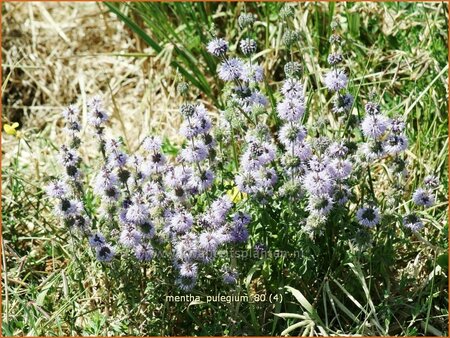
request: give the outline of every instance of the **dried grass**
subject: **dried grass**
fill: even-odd
[[[113,116],[111,122],[113,129],[127,138],[131,148],[135,147],[143,136],[151,130],[157,130],[168,136],[174,136],[179,122],[173,77],[173,70],[162,65],[151,50],[136,51],[137,43],[133,35],[115,16],[111,14],[100,3],[8,3],[4,3],[2,56],[3,60],[3,122],[19,122],[23,133],[31,145],[31,149],[24,147],[21,153],[23,163],[36,163],[40,172],[50,169],[46,161],[40,161],[52,150],[48,147],[42,147],[42,138],[47,138],[59,144],[64,141],[59,114],[64,107],[72,103],[80,103],[84,105],[88,97],[99,94],[104,98],[106,106]],[[16,140],[4,134],[2,141],[4,153],[3,164],[8,163],[15,155]],[[85,156],[89,156],[93,139],[86,134]],[[86,111],[82,122],[86,124]]]

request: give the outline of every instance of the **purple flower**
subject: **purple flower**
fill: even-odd
[[[240,211],[236,213],[235,213],[232,218],[234,224],[247,225],[251,222],[251,216],[244,212]]]
[[[67,147],[67,146],[63,145],[60,150],[59,157],[59,162],[60,162],[62,166],[66,167],[73,166],[77,166],[79,161],[79,157],[76,151],[76,150]]]
[[[178,234],[181,234],[185,233],[192,227],[193,223],[193,218],[191,214],[189,212],[185,211],[178,211],[171,217],[169,223],[170,229]]]
[[[152,246],[148,243],[141,243],[136,246],[134,250],[135,256],[139,261],[149,261],[153,259],[154,253]]]
[[[109,119],[108,115],[103,109],[101,100],[97,97],[92,99],[91,99],[89,103],[88,104],[88,123],[96,127],[99,127]]]
[[[345,179],[349,177],[352,171],[352,163],[348,160],[337,158],[333,160],[332,160],[330,164],[327,167],[328,170],[331,176],[335,179]]]
[[[245,243],[248,239],[249,235],[246,226],[239,222],[235,222],[237,223],[234,223],[230,233],[230,238],[231,242],[238,243]]]
[[[126,219],[130,222],[137,224],[145,222],[148,218],[149,214],[149,211],[148,206],[138,201],[134,201],[132,205],[128,207],[126,214]]]
[[[215,253],[218,247],[219,243],[218,239],[216,237],[214,232],[204,232],[206,233],[201,233],[199,237],[199,242],[201,249],[211,253]]]
[[[256,192],[256,179],[253,173],[251,172],[245,172],[241,173],[235,177],[235,182],[237,187],[241,192],[249,194],[252,194]]]
[[[417,188],[413,194],[412,199],[415,204],[419,206],[431,207],[435,203],[435,199],[431,192],[427,190],[421,188]]]
[[[306,128],[299,123],[287,123],[282,126],[279,133],[279,137],[280,141],[287,149],[291,149],[304,140],[307,134]]]
[[[257,49],[257,44],[255,40],[248,38],[247,38],[240,41],[240,48],[243,54],[247,56],[255,53]]]
[[[333,66],[338,64],[342,62],[343,60],[343,58],[342,54],[338,53],[331,53],[330,55],[329,53],[327,60],[329,64]]]
[[[324,216],[328,215],[332,208],[334,203],[332,198],[330,196],[326,195],[314,196],[316,195],[310,195],[308,201],[308,205],[306,209],[312,213],[313,214]]]
[[[376,115],[367,115],[362,122],[361,126],[364,136],[371,138],[376,139],[382,136],[386,131],[389,125],[389,119],[383,115],[380,114]]]
[[[211,170],[207,169],[208,170],[203,170],[199,173],[196,173],[191,176],[188,183],[189,187],[200,192],[202,192],[206,190],[212,185],[214,178],[214,174]]]
[[[69,188],[67,184],[63,181],[61,180],[57,180],[48,184],[46,188],[47,195],[54,198],[64,198],[69,192]]]
[[[415,232],[420,230],[424,225],[420,218],[415,214],[413,213],[408,215],[403,218],[403,224],[405,227],[410,229]]]
[[[368,102],[365,106],[365,110],[367,114],[372,115],[377,115],[381,113],[381,107],[379,104],[372,102]]]
[[[147,151],[151,153],[151,152],[155,152],[160,151],[162,145],[162,141],[160,137],[158,136],[151,135],[144,138],[144,139],[142,142],[142,147]]]
[[[226,60],[221,63],[218,70],[218,74],[221,79],[225,81],[232,81],[237,79],[240,77],[243,70],[243,61],[237,58],[232,58],[227,60]]]
[[[245,82],[254,83],[256,83],[263,82],[264,78],[264,71],[263,69],[260,65],[247,63],[243,66],[240,76],[240,79]]]
[[[408,146],[408,140],[405,135],[390,135],[385,142],[385,143],[384,147],[387,152],[392,155],[396,155],[406,150]]]
[[[437,188],[439,185],[439,181],[437,177],[433,175],[427,175],[424,179],[424,183],[426,187],[431,188]]]
[[[232,208],[233,204],[228,197],[229,196],[224,196],[214,201],[211,205],[211,214],[213,215],[214,219],[217,223],[223,223],[224,220],[227,214],[230,210]]]
[[[100,233],[95,233],[89,237],[89,244],[93,247],[95,248],[100,247],[106,244],[106,240],[104,236]]]
[[[104,168],[102,168],[94,179],[93,186],[94,193],[98,195],[103,195],[109,189],[117,185],[118,183],[118,178],[110,169]]]
[[[287,121],[296,122],[302,117],[305,111],[305,103],[303,98],[286,98],[277,105],[278,116],[282,119]]]
[[[61,217],[67,217],[80,215],[83,209],[83,206],[80,200],[75,200],[61,199],[55,208],[55,214]]]
[[[227,41],[221,38],[215,38],[209,42],[207,46],[207,51],[211,54],[218,57],[223,56],[225,55],[228,49],[228,45]]]
[[[400,118],[395,118],[390,121],[390,130],[395,134],[399,134],[403,132],[405,128],[405,124],[403,120]]]
[[[326,74],[324,81],[325,86],[331,91],[338,91],[346,87],[346,86],[348,82],[348,78],[344,71],[339,69],[335,69]]]
[[[233,285],[237,283],[238,274],[237,271],[228,269],[223,273],[222,279],[223,277],[223,282],[226,284]]]
[[[192,291],[195,286],[196,282],[196,278],[178,278],[176,281],[177,286],[183,291],[186,292]]]
[[[373,206],[363,206],[357,210],[356,217],[360,225],[371,228],[380,223],[380,213],[378,208]]]
[[[119,243],[126,247],[133,248],[131,247],[135,247],[142,242],[142,234],[133,227],[131,226],[126,226],[121,232],[119,238]]]
[[[301,143],[295,146],[294,151],[294,156],[298,157],[299,159],[303,161],[307,161],[312,155],[312,149],[310,145],[309,144],[305,142],[301,142]]]
[[[208,157],[209,151],[204,142],[200,140],[196,140],[196,142],[192,146],[190,145],[186,148],[181,151],[181,156],[185,161],[189,163],[193,163],[202,161]]]
[[[305,175],[303,182],[306,190],[312,195],[322,195],[329,194],[333,187],[333,182],[329,174],[324,171],[315,172],[313,171]]]
[[[266,168],[262,167],[255,173],[255,177],[256,183],[259,188],[269,188],[274,186],[277,182],[278,181],[278,177],[276,171],[272,168]]]
[[[113,248],[109,244],[105,244],[102,246],[96,247],[96,254],[97,260],[101,261],[102,262],[109,262],[114,258],[115,252]]]
[[[327,154],[332,157],[335,157],[342,158],[346,156],[348,152],[348,149],[342,141],[340,142],[333,142],[327,149]]]
[[[353,106],[354,98],[350,93],[346,93],[343,95],[337,95],[335,99],[334,99],[332,111],[337,114],[341,114],[347,112],[349,112],[352,106]]]
[[[180,238],[174,245],[175,256],[179,259],[183,261],[187,261],[196,259],[198,255],[197,249],[199,248],[199,241],[196,235],[192,233],[187,233]]]
[[[287,98],[292,99],[300,98],[300,99],[304,100],[303,95],[303,90],[304,90],[303,86],[299,80],[292,78],[288,78],[284,83],[281,89],[281,93]]]
[[[79,110],[75,105],[71,105],[62,111],[62,113],[63,117],[70,123],[78,122],[79,118]]]
[[[197,278],[198,268],[196,263],[188,262],[183,262],[179,267],[179,274],[183,277],[192,278]]]

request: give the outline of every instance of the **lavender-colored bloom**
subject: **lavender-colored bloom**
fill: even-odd
[[[328,73],[326,75],[324,81],[325,86],[331,91],[338,91],[346,87],[346,86],[348,82],[348,78],[344,71],[339,69],[335,69],[337,70],[332,70]]]
[[[327,155],[329,155],[331,157],[338,158],[342,158],[346,156],[348,152],[348,149],[343,142],[333,142],[327,149]]]
[[[126,217],[128,221],[133,223],[135,224],[139,224],[144,222],[148,219],[149,213],[149,211],[148,206],[138,201],[134,201],[131,206],[129,206],[126,213]]]
[[[69,188],[67,184],[63,181],[61,180],[57,180],[48,184],[46,188],[47,195],[54,198],[62,198],[66,196],[69,192]]]
[[[235,181],[236,185],[240,192],[246,193],[248,194],[252,194],[256,192],[256,180],[254,174],[251,172],[244,172],[242,173],[241,173],[235,177]]]
[[[229,285],[233,285],[237,283],[238,274],[237,272],[233,270],[227,269],[223,274],[222,278],[224,283]]]
[[[221,38],[215,38],[209,42],[207,46],[207,51],[211,54],[218,57],[223,56],[225,55],[228,49],[228,45],[227,41]]]
[[[241,40],[240,44],[240,48],[243,54],[247,56],[255,53],[257,49],[257,44],[255,40],[248,38]]]
[[[335,99],[334,99],[332,111],[337,114],[341,114],[347,112],[349,112],[352,106],[353,106],[354,98],[350,93],[346,93],[343,95],[337,95]]]
[[[296,97],[298,98],[286,98],[277,105],[277,111],[280,118],[287,121],[293,122],[297,122],[303,115],[305,111],[305,103],[303,98]]]
[[[331,197],[327,195],[323,195],[319,196],[311,195],[310,197],[309,195],[307,210],[314,214],[325,216],[329,214],[329,213],[333,207],[334,202],[332,198]]]
[[[239,211],[232,216],[232,219],[234,224],[247,225],[251,222],[251,216],[245,212]]]
[[[370,141],[363,143],[360,147],[360,151],[365,158],[370,161],[382,158],[386,155],[386,150],[382,141]]]
[[[294,156],[298,157],[301,161],[307,161],[312,155],[312,150],[311,146],[307,143],[303,141],[299,144],[295,146],[294,151]]]
[[[362,225],[366,227],[373,227],[378,224],[379,224],[380,220],[380,213],[378,208],[373,206],[363,206],[357,210],[356,217],[360,225]]]
[[[165,168],[166,162],[166,158],[164,154],[159,152],[154,152],[156,153],[153,153],[148,156],[148,160],[144,161],[141,166],[142,173],[147,176],[152,174],[155,173],[161,173]]]
[[[376,115],[367,115],[362,122],[361,126],[364,136],[371,138],[376,139],[382,136],[386,131],[389,125],[389,119],[383,115],[380,114]]]
[[[429,188],[437,188],[439,185],[439,180],[436,176],[432,175],[427,175],[424,179],[424,185]]]
[[[188,212],[184,211],[179,211],[174,214],[170,219],[169,225],[171,230],[179,234],[181,234],[185,233],[192,227],[193,223],[193,219],[192,215]]]
[[[92,98],[88,104],[88,123],[96,127],[99,127],[107,121],[108,121],[109,117],[108,115],[103,109],[101,100],[98,97]]]
[[[109,262],[114,258],[115,252],[111,245],[107,244],[105,244],[105,245],[97,247],[96,248],[96,256],[98,261],[105,262]]]
[[[281,93],[287,98],[293,99],[297,98],[301,98],[303,101],[303,91],[304,89],[302,84],[299,80],[292,78],[288,78],[284,83],[281,89]]]
[[[330,55],[329,53],[327,60],[329,64],[333,66],[338,64],[342,62],[343,60],[343,58],[342,54],[338,53],[331,53]]]
[[[324,171],[318,172],[310,172],[306,174],[303,181],[305,189],[312,195],[322,195],[329,194],[333,187],[333,182],[329,174]]]
[[[160,137],[158,136],[151,135],[151,136],[144,137],[146,138],[142,141],[142,148],[149,152],[156,152],[160,150],[162,145],[162,141]]]
[[[94,179],[93,185],[94,189],[94,193],[98,194],[96,195],[101,195],[105,193],[106,191],[112,187],[116,186],[118,182],[118,177],[110,170],[106,168],[102,168]]]
[[[220,78],[225,81],[232,81],[237,79],[240,77],[243,70],[243,61],[237,58],[232,58],[222,62],[219,67],[218,72],[219,78]]]
[[[292,148],[303,141],[307,135],[306,128],[299,123],[287,123],[282,126],[279,133],[279,139],[282,144],[288,149]]]
[[[80,113],[78,108],[74,105],[71,105],[62,111],[63,118],[64,117],[69,123],[78,122]]]
[[[120,151],[120,149],[122,145],[122,141],[119,139],[107,139],[105,142],[105,149],[108,154],[116,153],[116,152]]]
[[[413,194],[412,199],[415,204],[419,206],[421,206],[430,207],[434,205],[435,201],[435,199],[431,192],[427,190],[421,188],[417,188]]]
[[[63,145],[60,150],[59,157],[59,162],[60,162],[62,166],[66,167],[73,166],[77,166],[79,161],[79,157],[76,151],[76,150],[67,147],[67,146]]]
[[[92,235],[88,238],[90,246],[95,248],[103,246],[106,244],[106,240],[104,236],[100,233],[96,233]]]
[[[365,106],[365,110],[368,115],[377,115],[381,113],[381,107],[379,104],[372,102],[368,102]]]
[[[201,233],[199,237],[199,242],[201,249],[211,253],[215,253],[217,250],[219,243],[218,239],[216,237],[214,232],[204,232],[206,233]]]
[[[392,155],[396,155],[406,150],[408,146],[408,140],[405,135],[390,135],[385,142],[385,143],[384,147],[387,152]]]
[[[301,76],[302,71],[302,67],[300,63],[292,61],[285,64],[284,69],[284,71],[285,73],[288,78],[293,78],[291,77],[297,78]]]
[[[327,168],[331,176],[336,179],[345,179],[349,177],[351,173],[352,169],[352,163],[348,160],[338,158],[331,161]]]
[[[405,128],[405,122],[400,118],[395,118],[390,121],[390,128],[391,132],[395,134],[399,134],[403,132]]]
[[[263,81],[264,79],[264,72],[263,68],[259,65],[255,64],[246,63],[243,67],[239,78],[243,81],[245,82],[254,83],[258,83]]]
[[[276,171],[272,168],[267,168],[261,167],[255,174],[256,183],[258,188],[268,188],[272,187],[277,183],[278,179],[278,177]]]
[[[137,245],[134,250],[135,256],[139,261],[149,261],[153,259],[154,253],[152,246],[148,243],[142,243],[138,245]]]
[[[183,277],[192,278],[197,278],[198,268],[196,263],[188,262],[183,262],[179,267],[179,274]]]
[[[351,192],[348,186],[344,185],[339,185],[339,186],[334,192],[333,196],[333,200],[337,202],[335,203],[339,205],[344,205],[349,199],[351,195]]]
[[[128,155],[122,152],[119,151],[111,153],[108,157],[108,166],[111,168],[122,168],[126,166],[128,158]]]
[[[183,261],[188,261],[196,259],[198,255],[197,249],[199,246],[199,241],[196,235],[192,233],[187,233],[181,237],[179,241],[174,244],[174,248],[175,256],[179,259]]]
[[[238,243],[245,243],[248,239],[249,236],[247,228],[243,224],[238,222],[233,224],[233,227],[230,233],[230,238],[231,242]]]
[[[424,225],[420,218],[415,214],[413,213],[408,215],[403,218],[403,224],[405,227],[410,229],[415,232],[418,231],[423,228]]]
[[[227,214],[230,210],[232,208],[233,204],[228,197],[229,196],[224,196],[214,201],[211,205],[211,213],[213,216],[215,221],[222,224]]]
[[[196,278],[179,278],[176,280],[176,284],[182,291],[187,292],[192,291],[195,286],[196,282]]]
[[[186,162],[193,163],[202,161],[208,157],[209,151],[204,142],[200,140],[196,140],[194,144],[195,145],[190,145],[186,148],[181,151],[181,156]]]
[[[181,187],[187,184],[190,178],[193,174],[193,169],[191,168],[187,168],[182,166],[178,166],[171,169],[167,172],[167,173],[165,177],[165,183],[172,188]]]
[[[326,157],[327,156],[321,157],[319,157],[315,155],[314,154],[308,162],[308,165],[311,171],[318,172],[324,171],[329,168],[328,167],[330,164],[330,158]]]
[[[133,227],[131,226],[126,226],[121,232],[119,238],[119,243],[126,247],[133,248],[131,247],[135,247],[142,242],[142,234]]]
[[[61,217],[68,217],[73,216],[80,215],[83,209],[83,206],[80,200],[75,200],[61,199],[55,208],[55,214]]]
[[[191,176],[189,180],[188,185],[191,189],[194,189],[200,192],[202,192],[209,188],[212,184],[214,179],[214,174],[211,170],[207,169],[208,170],[203,170],[199,173],[195,173]]]

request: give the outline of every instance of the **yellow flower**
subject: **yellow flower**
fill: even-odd
[[[240,192],[238,188],[235,185],[233,188],[228,190],[227,193],[228,197],[235,203],[247,198],[247,194],[245,193]]]
[[[19,127],[19,123],[15,122],[11,125],[7,124],[4,124],[4,130],[8,135],[17,136],[15,137],[20,137],[20,132],[19,132],[15,129]]]

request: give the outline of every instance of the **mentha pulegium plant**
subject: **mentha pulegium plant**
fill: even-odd
[[[97,137],[101,162],[90,178],[86,176],[79,153],[81,128],[78,107],[70,106],[63,113],[70,142],[60,148],[59,161],[63,170],[59,179],[50,183],[46,191],[55,203],[55,213],[72,233],[76,231],[85,236],[97,259],[106,263],[121,259],[148,262],[167,259],[172,265],[177,285],[184,291],[192,290],[205,267],[221,265],[219,270],[225,284],[236,283],[239,275],[235,265],[216,256],[220,249],[248,243],[254,233],[253,226],[258,220],[266,233],[264,220],[269,210],[278,210],[283,216],[276,220],[282,230],[287,219],[296,224],[295,233],[284,231],[283,236],[289,238],[303,232],[312,239],[322,236],[324,231],[341,219],[353,224],[362,231],[379,231],[386,215],[394,213],[407,229],[418,231],[425,225],[417,212],[402,213],[398,202],[405,194],[398,186],[391,192],[378,185],[373,168],[382,164],[399,183],[407,177],[405,149],[409,146],[404,123],[400,118],[387,116],[374,97],[364,104],[365,111],[361,119],[353,112],[358,99],[351,92],[351,79],[344,66],[346,60],[341,49],[341,38],[335,25],[330,40],[332,49],[327,58],[328,68],[323,75],[323,88],[307,87],[301,62],[296,57],[299,34],[291,27],[286,30],[283,39],[288,58],[283,66],[284,78],[271,103],[263,83],[269,81],[257,56],[258,44],[252,29],[256,19],[252,14],[244,13],[237,19],[243,34],[236,51],[231,51],[229,42],[220,37],[212,37],[205,49],[219,60],[217,76],[226,83],[223,93],[226,105],[216,126],[204,104],[188,101],[188,87],[184,82],[178,85],[179,92],[185,99],[179,110],[183,120],[179,132],[186,139],[177,157],[172,159],[163,152],[161,138],[155,134],[144,137],[135,153],[129,153],[122,139],[107,136],[108,115],[98,97],[88,103],[89,129]],[[319,118],[310,111],[312,104],[306,96],[314,98],[316,90],[327,91],[331,97],[331,118],[335,122],[325,129]],[[426,208],[435,204],[436,196],[433,192],[439,184],[436,177],[429,175],[411,197],[415,208]],[[225,180],[240,192],[242,201],[235,204],[227,195]],[[271,247],[270,238],[266,235],[263,242],[253,246]],[[287,6],[281,15],[289,23],[292,17]],[[388,201],[397,201],[395,207]],[[239,52],[242,57],[232,55]]]

